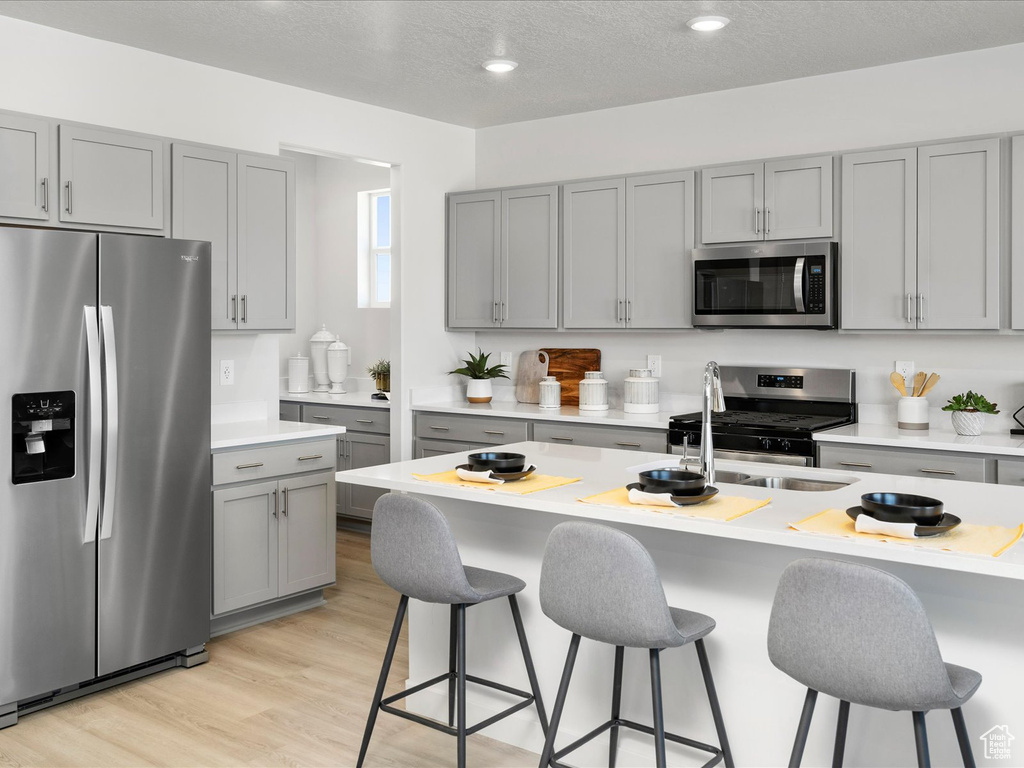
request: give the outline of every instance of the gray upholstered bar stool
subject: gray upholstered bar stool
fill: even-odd
[[[811,557],[791,563],[782,574],[772,609],[768,633],[768,655],[775,666],[808,688],[789,766],[800,766],[818,691],[841,700],[832,766],[842,766],[850,702],[893,711],[912,711],[919,767],[930,766],[924,713],[937,709],[950,709],[964,765],[971,768],[975,765],[961,706],[977,691],[983,677],[975,671],[943,662],[932,627],[919,598],[905,582],[890,574],[870,566]]]
[[[466,737],[534,703],[544,732],[548,726],[519,609],[515,595],[526,587],[524,581],[507,574],[463,565],[447,521],[437,508],[422,499],[388,492],[374,506],[371,546],[372,565],[381,579],[401,594],[396,616],[366,725],[357,764],[362,767],[379,709],[457,737],[457,765],[462,768],[466,766]],[[424,601],[451,605],[449,660],[449,671],[398,694],[382,699],[383,693],[410,597]],[[508,598],[532,693],[466,674],[466,607],[502,597]],[[472,727],[466,727],[466,681],[486,686],[520,697],[522,701]],[[445,680],[448,681],[449,707],[447,725],[391,706],[394,702]]]
[[[715,627],[715,621],[706,615],[668,606],[660,578],[649,552],[633,537],[614,528],[585,522],[566,522],[555,527],[549,537],[544,554],[540,584],[540,598],[543,612],[572,635],[540,767],[545,768],[610,729],[610,768],[615,767],[619,727],[627,727],[655,737],[657,768],[666,766],[666,739],[713,755],[704,768],[724,762],[730,768],[733,762],[703,640]],[[581,637],[615,645],[611,719],[570,745],[555,753],[554,744]],[[660,650],[691,643],[695,645],[720,745],[714,746],[666,732],[664,726],[660,672]],[[649,649],[654,728],[619,717],[624,653],[625,646]]]

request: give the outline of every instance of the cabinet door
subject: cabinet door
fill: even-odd
[[[366,434],[348,433],[345,437],[346,469],[356,469],[390,463],[390,437]],[[344,500],[341,513],[346,515],[368,519],[372,518],[373,507],[377,499],[387,491],[383,489],[347,484],[343,485]]]
[[[1011,153],[1012,162],[1011,181],[1011,234],[1012,322],[1012,328],[1024,331],[1024,135],[1013,137]]]
[[[607,328],[624,327],[625,321],[625,178],[567,184],[563,188],[563,324],[565,328]]]
[[[501,193],[501,216],[502,226],[500,270],[499,321],[502,327],[525,328],[557,328],[558,322],[558,186],[547,186],[515,190]]]
[[[486,192],[450,195],[448,199],[447,284],[447,319],[449,328],[485,328],[498,326],[500,280],[498,267],[501,244],[501,192]]]
[[[808,158],[765,162],[764,183],[764,214],[763,225],[766,240],[775,240],[809,238],[830,238],[833,232],[833,159],[830,155]]]
[[[295,328],[295,286],[296,272],[295,249],[295,164],[286,159],[239,155],[237,160],[238,236],[238,328],[244,330],[290,330]]]
[[[999,325],[998,309],[999,251],[999,145],[997,138],[924,147],[918,149],[918,284],[919,292],[918,327],[933,329],[997,329]]]
[[[849,154],[843,157],[842,196],[842,278],[841,327],[845,329],[916,329],[914,302],[917,292],[917,156],[915,148]]]
[[[705,244],[728,242],[755,241],[764,239],[763,217],[764,201],[764,163],[747,164],[703,169],[701,173],[701,242]]]
[[[469,443],[463,443],[451,441],[435,440],[416,438],[413,445],[414,458],[418,459],[467,451],[477,447]]]
[[[332,471],[280,481],[281,507],[279,519],[279,569],[278,592],[280,597],[334,583],[335,579],[335,476]]]
[[[213,614],[221,614],[278,597],[278,482],[262,482],[214,492],[213,526]]]
[[[59,130],[59,165],[62,200],[60,211],[60,222],[102,225],[117,227],[159,230],[164,228],[164,143],[157,139],[75,126],[60,125]]]
[[[50,123],[45,119],[0,113],[0,217],[46,221],[50,219],[51,201],[56,205],[56,192],[50,188]]]
[[[664,430],[650,429],[634,429],[621,427],[573,424],[558,422],[535,422],[533,428],[534,440],[538,442],[548,442],[624,450],[652,452],[668,452],[667,435]]]
[[[172,237],[211,242],[211,262],[212,330],[218,330],[238,328],[237,247],[237,184],[236,155],[231,152],[174,144],[172,151]]]
[[[694,242],[694,172],[679,172],[626,178],[626,244],[627,326],[633,328],[692,328],[693,273],[691,253]]]
[[[300,412],[300,404],[289,402],[279,402],[279,416],[280,420],[285,421],[299,422],[301,419]]]

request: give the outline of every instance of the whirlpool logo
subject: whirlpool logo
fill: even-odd
[[[199,256],[197,255],[180,254],[180,259],[185,262],[199,262]]]

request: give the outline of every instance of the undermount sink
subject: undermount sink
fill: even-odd
[[[750,484],[746,482],[751,480],[751,475],[738,472],[723,470],[715,470],[715,481],[719,482],[737,484]]]
[[[836,490],[848,486],[850,482],[840,481],[830,481],[807,478],[773,476],[775,477],[761,477],[751,478],[741,483],[744,485],[777,489],[812,492],[823,492]]]

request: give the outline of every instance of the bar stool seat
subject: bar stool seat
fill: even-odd
[[[680,642],[670,647],[676,647],[693,642],[710,634],[716,627],[715,619],[703,614],[670,606],[669,610],[671,618],[680,634]]]
[[[526,583],[517,577],[503,573],[470,566],[464,566],[465,575],[470,586],[480,596],[476,602],[483,602],[516,594],[525,589]]]

